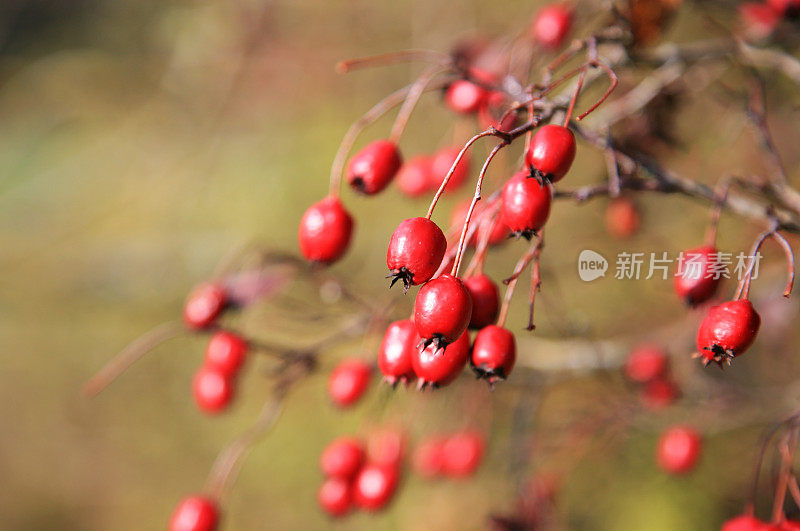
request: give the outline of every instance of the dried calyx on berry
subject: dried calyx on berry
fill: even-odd
[[[378,140],[369,144],[352,157],[348,165],[345,176],[352,189],[367,195],[373,195],[385,189],[397,173],[402,164],[402,158],[396,144],[388,140]]]
[[[460,279],[449,274],[444,274],[424,284],[418,293],[415,302],[415,314],[414,321],[418,332],[422,340],[421,344],[425,349],[430,345],[434,345],[434,351],[438,351],[460,338],[466,330],[471,318],[472,308],[472,300],[468,290]]]
[[[731,364],[733,358],[744,353],[753,342],[758,332],[761,320],[750,301],[746,299],[725,302],[711,308],[701,324],[697,335],[696,344],[698,351],[695,357],[700,357],[705,366],[715,361],[721,368],[723,363]]]
[[[387,263],[390,273],[386,278],[392,278],[390,287],[399,281],[403,282],[405,292],[412,285],[418,285],[426,282],[435,274],[441,263],[447,248],[447,240],[440,228],[432,220],[422,217],[404,220],[393,233],[387,249]]]
[[[411,320],[400,320],[392,323],[388,326],[380,346],[378,354],[378,367],[387,383],[394,386],[399,382],[407,383],[416,377],[412,366],[412,358],[417,349],[420,339],[415,326]]]
[[[503,187],[501,198],[500,218],[506,227],[511,231],[511,236],[522,237],[529,241],[545,224],[549,216],[551,205],[551,191],[548,185],[532,177],[528,171],[522,171],[515,174]]]
[[[470,359],[470,365],[478,379],[485,379],[492,386],[499,381],[505,380],[513,369],[516,359],[516,343],[513,333],[503,327],[495,325],[489,325],[480,330],[475,338]]]
[[[527,151],[525,157],[526,163],[530,169],[532,175],[541,181],[547,180],[554,183],[562,179],[569,170],[574,160],[576,152],[576,144],[574,134],[567,127],[554,124],[549,124],[540,128],[532,137],[530,146]]]
[[[470,347],[469,334],[465,331],[457,340],[448,344],[442,349],[429,345],[421,349],[416,349],[412,358],[412,365],[418,380],[418,389],[429,387],[435,388],[447,386],[460,375],[467,362]]]

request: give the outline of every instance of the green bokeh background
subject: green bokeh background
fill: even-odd
[[[495,34],[522,29],[536,5],[516,0],[500,2],[424,0],[376,1],[214,1],[15,1],[0,7],[0,294],[0,526],[4,529],[161,529],[180,496],[200,488],[217,451],[252,421],[268,391],[257,370],[242,379],[239,399],[229,415],[209,420],[196,412],[188,391],[192,373],[202,356],[203,339],[185,337],[161,347],[91,403],[78,396],[81,385],[101,364],[138,334],[177,315],[187,290],[211,273],[222,255],[252,240],[295,253],[295,229],[304,208],[325,193],[330,162],[347,125],[383,95],[406,83],[418,67],[400,66],[338,76],[333,67],[339,59],[405,48],[447,49],[453,40],[478,33]],[[476,479],[427,484],[409,476],[392,508],[378,516],[356,515],[335,526],[356,529],[482,529],[490,512],[511,510],[516,472],[509,469],[508,423],[519,389],[501,389],[493,394],[469,381],[423,398],[376,389],[353,413],[334,412],[324,396],[324,378],[334,359],[358,350],[356,341],[323,360],[322,369],[291,393],[282,421],[253,452],[225,505],[225,529],[314,529],[333,525],[316,510],[317,456],[327,440],[379,421],[373,413],[415,424],[414,432],[457,427],[468,421],[461,405],[471,399],[496,410],[488,460]],[[733,425],[712,434],[698,475],[668,480],[656,470],[651,456],[659,425],[692,418],[692,407],[682,407],[616,438],[611,447],[592,446],[563,486],[562,509],[570,528],[622,530],[712,529],[725,515],[739,511],[758,429]],[[707,214],[703,206],[677,197],[644,200],[645,231],[628,243],[609,241],[601,224],[605,199],[582,206],[559,204],[550,221],[538,336],[551,339],[566,330],[598,337],[646,330],[678,319],[683,310],[666,281],[579,283],[573,269],[579,250],[590,247],[612,256],[618,250],[677,250],[699,243]],[[753,143],[740,113],[726,113],[713,90],[690,104],[676,126],[684,145],[665,153],[665,160],[687,174],[712,183],[728,168],[759,172],[761,160],[745,147]],[[408,202],[393,190],[372,201],[346,196],[360,224],[351,253],[333,271],[356,280],[367,297],[382,294],[385,241],[398,220],[422,212],[425,202]],[[606,393],[594,377],[565,381],[547,395],[544,418],[592,414],[591,404]],[[442,143],[454,118],[428,96],[402,142],[405,154],[431,150]],[[602,156],[583,148],[571,174],[571,186],[603,179]],[[745,248],[758,228],[725,219],[721,246],[732,251]],[[791,113],[773,123],[795,177],[797,138]],[[498,277],[508,273],[521,247],[509,244],[488,265]],[[688,6],[670,35],[689,37],[702,27]],[[760,367],[745,359],[729,379],[742,384],[762,374]],[[524,299],[511,314],[514,327],[524,326]],[[385,135],[390,123],[382,120],[367,137]],[[670,348],[687,353],[691,347],[682,342]],[[453,202],[443,203],[441,222]],[[794,366],[783,364],[787,381]]]

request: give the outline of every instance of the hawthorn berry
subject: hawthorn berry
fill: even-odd
[[[398,468],[401,463],[405,449],[405,437],[403,432],[397,428],[389,427],[385,427],[369,433],[367,440],[367,458],[370,463],[377,465]]]
[[[448,107],[454,111],[461,114],[473,114],[478,111],[481,104],[486,97],[487,91],[480,86],[470,81],[464,80],[456,80],[447,87],[444,98]]]
[[[469,292],[460,279],[449,274],[444,274],[424,284],[416,296],[414,322],[425,347],[434,344],[434,352],[459,339],[465,331],[471,319],[472,305],[472,300]]]
[[[740,515],[729,520],[723,523],[720,531],[763,531],[769,526],[764,522],[763,522],[751,515]]]
[[[523,237],[528,240],[540,229],[544,226],[549,216],[551,201],[551,193],[548,186],[534,178],[529,177],[526,171],[516,173],[504,186],[501,196],[501,204],[500,217],[507,228],[517,237]]]
[[[205,353],[204,364],[207,367],[212,368],[220,372],[228,378],[235,376],[243,364],[248,348],[248,343],[241,337],[233,333],[226,331],[217,331],[210,339]]]
[[[346,359],[338,364],[336,368],[331,372],[328,382],[328,393],[333,403],[342,408],[350,406],[360,399],[369,385],[372,369],[369,364],[357,359]]]
[[[486,379],[491,385],[498,381],[507,379],[513,368],[516,360],[516,343],[513,333],[503,327],[495,325],[488,325],[480,330],[475,337],[470,360],[470,365],[478,378]]]
[[[675,272],[673,285],[676,292],[687,304],[692,306],[700,304],[710,299],[716,292],[722,277],[715,273],[718,263],[719,254],[715,247],[710,245],[700,247],[687,250],[682,253]]]
[[[463,225],[466,219],[472,200],[471,198],[458,202],[452,211],[450,218],[450,227],[460,229]],[[508,229],[502,221],[499,216],[496,216],[488,240],[488,244],[492,246],[501,244],[507,240],[510,234]],[[473,247],[477,242],[479,234],[477,230],[467,243]],[[473,217],[483,210],[479,202],[473,213]]]
[[[434,154],[431,161],[431,167],[429,188],[436,191],[441,185],[457,158],[461,150],[459,147],[447,147],[441,149]],[[447,191],[454,191],[461,187],[466,181],[470,170],[470,162],[469,155],[465,153],[459,162],[452,174],[445,189]]]
[[[301,219],[298,231],[298,242],[303,255],[308,261],[330,264],[341,258],[348,248],[351,239],[354,223],[352,218],[337,197],[328,196],[308,208]]]
[[[346,480],[355,476],[364,460],[364,449],[360,441],[354,438],[346,437],[342,437],[331,442],[323,451],[320,457],[320,467],[323,473],[327,476]]]
[[[431,478],[439,476],[443,473],[445,445],[446,438],[433,436],[425,439],[416,446],[412,459],[412,467],[416,473],[425,478]]]
[[[738,5],[738,13],[742,29],[747,38],[754,41],[759,41],[768,38],[775,30],[780,22],[782,15],[771,5],[767,3],[757,2],[746,2]]]
[[[458,340],[446,346],[443,351],[437,349],[431,344],[422,350],[417,350],[412,358],[412,365],[419,382],[420,388],[427,385],[434,387],[443,387],[455,380],[461,373],[467,361],[469,354],[469,334],[465,331]]]
[[[320,506],[323,510],[331,516],[336,517],[343,516],[348,513],[352,505],[352,487],[347,480],[336,477],[330,477],[325,479],[317,493],[317,499]]]
[[[226,374],[217,369],[210,367],[203,367],[195,374],[192,384],[192,388],[193,394],[196,404],[201,411],[208,414],[215,414],[220,412],[228,406],[233,397],[233,382]]]
[[[381,343],[378,354],[378,367],[389,385],[395,385],[398,381],[407,382],[415,378],[412,365],[412,357],[420,340],[416,327],[411,320],[400,320],[392,323],[388,326]]]
[[[390,271],[388,278],[392,278],[391,287],[399,280],[402,280],[406,292],[411,285],[418,285],[426,282],[435,274],[441,263],[447,248],[447,240],[441,229],[432,220],[422,217],[418,217],[403,220],[391,236],[387,251],[387,265]]]
[[[417,156],[405,163],[400,169],[396,178],[398,189],[405,195],[412,198],[420,197],[431,189],[433,180],[433,166],[431,157],[425,156]]]
[[[612,236],[621,239],[626,239],[631,237],[638,231],[640,223],[640,213],[634,202],[626,197],[619,197],[610,201],[607,207],[605,215],[605,224],[608,231]]]
[[[216,283],[204,283],[194,288],[186,300],[183,311],[183,318],[185,325],[189,328],[194,330],[207,328],[213,324],[216,319],[225,308],[227,303],[227,293],[223,286]]]
[[[696,342],[698,353],[703,359],[704,366],[713,361],[721,365],[724,362],[730,363],[733,358],[744,353],[753,342],[759,330],[761,319],[749,300],[744,299],[725,302],[711,308],[699,327]]]
[[[566,127],[554,124],[549,124],[540,128],[533,136],[525,156],[526,164],[532,169],[531,171],[537,179],[542,180],[546,179],[554,183],[562,179],[569,170],[574,160],[576,152],[576,144],[574,134]]]
[[[497,319],[500,303],[498,286],[486,274],[479,274],[464,279],[463,283],[470,295],[472,302],[472,312],[469,327],[471,329],[480,329],[494,322]]]
[[[443,470],[446,475],[457,477],[465,477],[473,474],[479,465],[482,459],[485,445],[483,436],[479,433],[474,431],[464,431],[452,435],[447,438],[444,444],[443,451]]]
[[[552,4],[541,8],[536,14],[531,29],[531,34],[534,40],[542,46],[551,49],[560,47],[569,31],[571,27],[573,14],[570,8],[561,4]]]
[[[169,525],[169,531],[213,531],[217,529],[219,520],[219,512],[216,502],[206,497],[200,496],[190,496],[183,499],[178,505],[172,515]]]
[[[386,140],[377,140],[367,145],[351,158],[346,171],[346,178],[351,187],[357,191],[370,196],[383,190],[396,175],[402,164],[402,158],[397,146],[393,142]]]
[[[360,470],[354,481],[353,488],[353,495],[355,503],[358,507],[370,511],[376,511],[385,507],[393,497],[399,480],[399,471],[396,467],[369,463]]]
[[[675,426],[665,431],[659,439],[657,447],[657,462],[664,471],[670,474],[683,474],[692,470],[698,462],[702,448],[702,440],[699,434],[691,428],[683,426]]]
[[[660,347],[653,345],[645,344],[637,347],[631,352],[626,360],[623,370],[626,377],[633,382],[642,383],[646,383],[661,378],[666,374],[668,367],[668,361],[666,353]]]
[[[646,383],[640,392],[640,401],[646,408],[656,411],[661,410],[671,405],[677,399],[680,394],[680,390],[674,382],[668,379],[658,379]]]
[[[800,0],[767,0],[767,3],[776,11],[782,15],[791,18],[798,16],[800,13]]]

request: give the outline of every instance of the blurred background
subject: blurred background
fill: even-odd
[[[427,0],[378,1],[148,0],[4,0],[0,6],[0,478],[0,529],[162,530],[174,505],[186,493],[199,490],[218,450],[252,421],[268,393],[258,370],[248,372],[231,413],[210,419],[196,411],[188,388],[205,346],[202,338],[182,337],[160,347],[97,398],[89,402],[78,394],[84,381],[127,342],[159,323],[177,317],[188,289],[210,275],[223,255],[251,241],[294,253],[297,222],[306,206],[326,194],[330,161],[348,125],[384,95],[407,83],[421,67],[404,65],[338,75],[333,67],[338,60],[405,48],[447,49],[461,37],[515,33],[525,28],[537,3]],[[254,449],[224,506],[224,529],[483,529],[490,514],[511,511],[518,482],[534,469],[570,470],[560,481],[559,510],[568,529],[713,529],[724,517],[741,511],[758,436],[765,421],[703,417],[709,387],[689,384],[687,402],[585,446],[558,437],[566,419],[591,419],[606,400],[635,399],[615,375],[563,374],[546,389],[525,376],[492,394],[467,377],[446,391],[422,395],[375,386],[367,401],[348,413],[337,412],[327,402],[323,381],[337,357],[359,353],[360,339],[323,359],[320,371],[293,390],[279,425]],[[581,206],[560,202],[550,219],[536,334],[525,346],[534,350],[538,341],[564,340],[563,355],[569,355],[570,338],[628,337],[688,319],[666,280],[579,282],[574,265],[579,251],[589,247],[611,257],[620,251],[677,251],[700,243],[708,210],[679,196],[642,198],[643,231],[624,243],[607,237],[603,224],[605,198]],[[358,514],[334,524],[317,511],[318,453],[332,437],[386,421],[413,425],[416,432],[474,424],[491,431],[488,457],[477,477],[462,482],[426,483],[409,475],[389,511],[376,516]],[[756,172],[764,168],[741,111],[712,87],[684,102],[675,124],[677,144],[658,148],[662,161],[707,183],[729,171]],[[399,220],[423,212],[427,200],[409,201],[393,190],[371,201],[344,194],[360,223],[351,252],[333,271],[356,282],[365,297],[384,294],[385,243]],[[754,390],[744,406],[778,416],[796,404],[798,373],[785,323],[772,343],[764,341],[730,371],[702,376],[745,388],[787,389],[780,401]],[[708,430],[708,444],[697,475],[669,479],[658,471],[651,457],[659,429],[670,422],[694,422]],[[453,117],[429,94],[412,120],[401,147],[406,155],[431,150],[451,140]],[[792,176],[797,177],[797,111],[788,86],[776,76],[778,114],[771,124]],[[734,253],[748,248],[759,228],[725,217],[719,247]],[[602,155],[581,147],[569,186],[605,179]],[[694,383],[700,368],[687,359],[698,315],[690,315],[686,338],[670,335],[678,372]],[[665,39],[687,40],[707,29],[692,5],[683,7]],[[754,286],[754,298],[778,292],[782,267],[778,253],[764,249],[774,264]],[[500,279],[508,275],[523,246],[511,243],[489,258],[489,270]],[[516,438],[512,424],[521,422],[543,453],[527,455],[525,468],[515,467],[517,453],[532,446]],[[526,285],[509,323],[523,334]],[[364,141],[386,135],[391,117],[366,133]],[[788,302],[776,314],[794,316],[795,302]],[[436,216],[443,221],[454,203],[451,197]],[[409,296],[400,303],[399,315],[410,309]]]

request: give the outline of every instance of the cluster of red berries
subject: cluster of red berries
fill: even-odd
[[[768,0],[764,2],[753,1],[745,2],[738,6],[740,23],[746,37],[755,41],[760,41],[771,37],[783,20],[796,21],[800,15],[800,0]]]
[[[460,151],[459,147],[445,147],[430,155],[418,155],[411,159],[401,167],[396,177],[398,189],[405,195],[412,198],[416,198],[437,190],[441,185],[448,172],[455,162]],[[451,192],[457,190],[466,182],[470,169],[470,161],[468,156],[464,156],[457,165],[448,182],[446,191]]]
[[[721,526],[721,531],[800,531],[800,521],[794,520],[785,520],[778,522],[771,523],[765,522],[749,514],[743,514],[727,521]]]
[[[473,430],[466,430],[446,435],[430,436],[419,442],[414,451],[412,458],[412,468],[418,475],[429,479],[446,477],[455,478],[461,478],[470,476],[475,473],[483,458],[485,447],[484,437],[481,433]]]
[[[372,435],[365,446],[358,438],[344,437],[333,441],[325,448],[320,457],[320,467],[325,477],[317,495],[318,504],[328,514],[335,517],[344,516],[355,507],[372,512],[385,508],[393,498],[400,480],[404,448],[403,435],[395,430],[385,430]]]
[[[624,373],[627,379],[640,386],[639,395],[642,404],[649,409],[658,410],[665,408],[672,404],[680,395],[680,390],[672,378],[669,366],[669,358],[662,348],[655,345],[644,344],[637,347],[631,351],[623,368]]]
[[[247,341],[236,334],[226,331],[217,331],[212,335],[207,346],[202,366],[195,375],[192,384],[193,395],[198,408],[205,413],[213,414],[223,411],[230,403],[233,397],[236,378],[244,362],[249,347]]]

